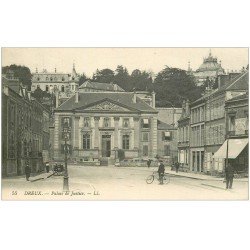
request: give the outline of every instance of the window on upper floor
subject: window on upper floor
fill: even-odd
[[[149,133],[147,132],[143,132],[142,135],[142,139],[144,142],[148,142],[149,140]]]
[[[229,131],[235,131],[235,116],[229,116]]]
[[[63,84],[61,87],[61,91],[64,92],[65,91],[64,86]]]
[[[142,128],[150,128],[149,119],[147,118],[143,118],[142,121]]]
[[[163,141],[167,141],[171,140],[171,131],[165,131],[163,132],[162,133],[162,139]]]
[[[50,91],[49,90],[49,86],[47,84],[46,86],[46,92]]]

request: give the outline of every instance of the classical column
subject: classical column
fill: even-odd
[[[99,149],[99,123],[100,117],[94,117],[95,128],[95,132],[94,147],[95,149]]]
[[[114,135],[114,149],[118,149],[118,139],[119,141],[118,135],[119,121],[120,117],[114,117],[114,128],[115,126]]]
[[[139,153],[139,149],[140,135],[140,125],[139,123],[140,119],[141,118],[137,117],[132,118],[134,119],[134,150],[137,150]]]
[[[150,139],[151,157],[155,157],[157,154],[157,119],[156,117],[152,117],[150,120]]]
[[[79,149],[79,124],[80,116],[75,116],[74,119],[74,142],[73,144],[75,149]]]
[[[59,129],[59,116],[57,115],[55,115],[55,119],[54,124],[55,125],[54,130],[54,146],[53,144],[54,148],[54,158],[58,158],[59,156],[60,146],[62,145],[59,145],[60,127]]]

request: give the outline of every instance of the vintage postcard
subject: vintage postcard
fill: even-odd
[[[248,146],[248,99],[249,73],[248,48],[2,48],[2,98],[1,107],[2,117],[1,184],[2,200],[170,200],[248,200],[248,175],[249,171]]]

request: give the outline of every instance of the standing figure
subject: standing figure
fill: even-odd
[[[151,159],[148,159],[147,164],[148,168],[150,168],[151,163]]]
[[[163,184],[163,176],[165,172],[165,167],[162,161],[161,160],[158,168],[158,171],[160,184]]]
[[[46,172],[49,173],[49,167],[50,169],[49,162],[46,162],[45,166],[46,168]]]
[[[234,176],[234,169],[231,164],[232,163],[228,163],[228,165],[225,169],[226,185],[226,189],[232,189],[233,180]]]
[[[25,170],[26,180],[29,181],[31,170],[31,169],[28,164],[27,164],[25,168]]]
[[[175,162],[175,167],[176,173],[178,173],[179,167],[179,163],[177,162]]]

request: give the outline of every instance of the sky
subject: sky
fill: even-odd
[[[108,68],[115,70],[118,64],[127,67],[130,74],[134,69],[147,70],[153,71],[155,74],[163,69],[165,65],[171,67],[175,67],[183,69],[187,69],[189,60],[192,69],[195,70],[202,64],[203,58],[208,56],[210,49],[213,56],[218,57],[218,62],[221,61],[222,67],[226,70],[238,70],[248,65],[248,48],[2,48],[2,66],[6,66],[12,64],[23,65],[29,67],[31,72],[35,72],[36,67],[40,73],[44,68],[49,72],[54,72],[55,68],[57,68],[57,72],[70,73],[74,62],[77,73],[81,74],[84,72],[88,77],[92,77],[97,68],[100,69]]]

